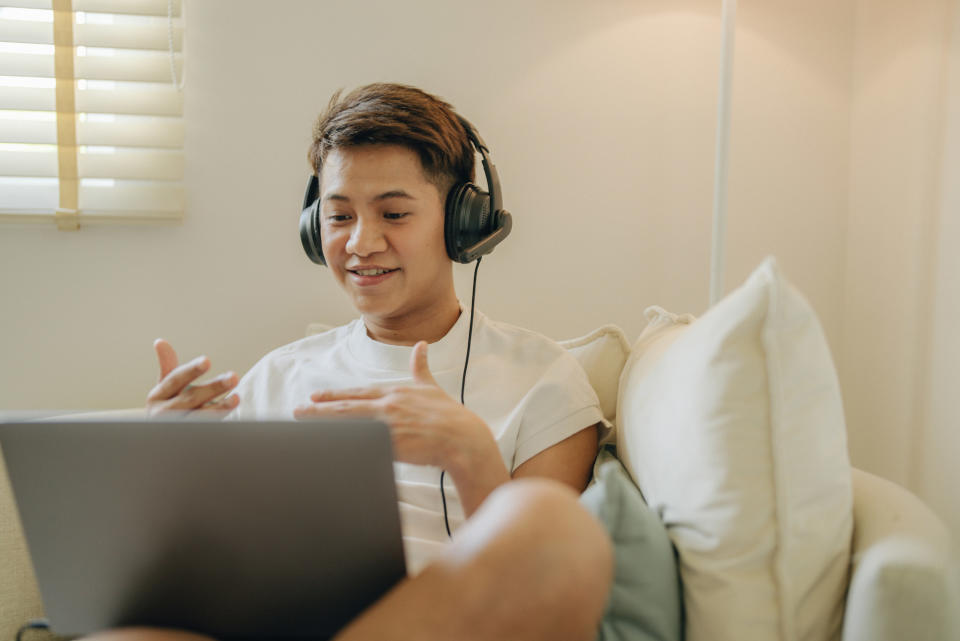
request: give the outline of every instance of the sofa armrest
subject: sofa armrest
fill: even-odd
[[[847,595],[842,637],[843,641],[960,640],[956,609],[958,602],[957,569],[949,534],[942,522],[916,497],[898,485],[862,471],[853,469],[854,504],[854,525],[850,582]]]

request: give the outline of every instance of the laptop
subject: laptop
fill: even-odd
[[[222,639],[328,638],[406,576],[388,427],[380,422],[363,420],[246,422],[179,421],[10,423],[0,425],[0,443],[51,629],[58,634],[83,634],[116,626],[143,625],[188,629]]]

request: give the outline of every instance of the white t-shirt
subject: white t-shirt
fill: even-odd
[[[531,457],[585,428],[603,420],[597,397],[577,359],[556,343],[537,333],[490,320],[477,312],[466,380],[465,405],[489,425],[507,467],[511,472]],[[288,344],[267,354],[242,378],[235,390],[241,402],[228,418],[244,420],[292,417],[293,408],[309,403],[309,395],[320,390],[401,385],[413,382],[409,366],[412,347],[380,343],[370,338],[361,319],[347,325]],[[441,551],[447,540],[439,484],[441,469],[395,462],[400,517],[408,572],[414,575]],[[466,310],[443,339],[428,346],[428,363],[435,380],[448,395],[459,400],[470,313]],[[462,523],[465,516],[454,485],[447,474],[444,485],[451,531]]]

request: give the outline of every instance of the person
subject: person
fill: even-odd
[[[451,256],[445,233],[445,210],[450,191],[474,180],[475,153],[465,121],[443,100],[411,86],[377,83],[334,96],[316,123],[308,158],[319,181],[319,231],[323,261],[361,316],[350,324],[286,345],[267,354],[240,380],[229,372],[207,383],[194,382],[211,369],[205,356],[180,366],[173,346],[161,339],[155,343],[161,379],[146,397],[150,415],[173,411],[229,412],[227,419],[346,417],[381,418],[391,429],[408,577],[342,631],[337,639],[594,639],[612,581],[612,551],[605,530],[576,501],[588,482],[603,421],[597,398],[577,361],[560,346],[541,335],[493,320],[461,303],[455,291]],[[186,639],[185,633],[158,630],[106,631],[96,639]]]

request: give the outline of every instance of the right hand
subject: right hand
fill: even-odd
[[[217,399],[237,385],[238,379],[235,373],[227,372],[207,383],[195,385],[191,383],[206,373],[210,367],[210,361],[204,356],[198,357],[187,363],[179,366],[177,356],[172,346],[163,338],[155,340],[154,345],[160,368],[159,383],[148,393],[146,401],[147,414],[152,417],[168,412],[185,413],[196,410],[226,413],[239,405],[239,397],[235,394]]]

